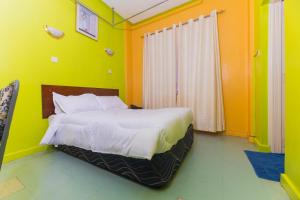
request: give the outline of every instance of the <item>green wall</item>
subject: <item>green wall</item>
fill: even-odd
[[[285,15],[286,19],[285,23],[286,29],[286,152],[285,175],[283,176],[282,183],[289,193],[292,199],[300,199],[300,125],[300,100],[300,53],[300,28],[299,24],[300,14],[300,0],[289,0],[285,2]]]
[[[256,141],[260,150],[265,151],[269,151],[268,142],[268,4],[263,4],[262,6],[261,0],[255,0],[255,29],[255,35],[254,39],[255,45],[255,49],[259,49],[260,53],[254,60],[254,71],[253,69],[254,77],[254,105],[254,126]]]
[[[38,145],[46,130],[48,124],[47,120],[42,120],[41,99],[41,84],[47,84],[112,88],[119,88],[121,97],[124,98],[124,78],[124,31],[113,29],[102,21],[99,24],[99,41],[95,41],[75,31],[75,0],[0,0],[0,69],[1,73],[0,88],[15,79],[19,79],[21,86],[5,157],[6,161],[10,160],[39,151],[46,149]],[[83,0],[84,3],[96,12],[110,20],[111,18],[111,11],[101,0]],[[43,26],[47,24],[57,28],[65,32],[64,38],[58,40],[51,37],[43,30]],[[111,48],[116,51],[115,56],[111,57],[107,56],[103,50],[107,47]],[[57,56],[60,61],[56,64],[50,62],[50,56]],[[107,69],[112,69],[114,74],[110,75],[107,74]]]

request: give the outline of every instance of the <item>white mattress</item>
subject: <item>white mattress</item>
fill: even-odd
[[[137,110],[123,109],[104,111],[96,111],[84,112],[73,114],[62,114],[54,115],[49,118],[49,127],[41,142],[42,145],[63,145],[74,146],[95,152],[113,154],[129,157],[146,159],[150,160],[154,154],[166,152],[182,138],[184,137],[188,127],[192,122],[192,113],[190,109],[184,108],[167,108],[156,110]]]

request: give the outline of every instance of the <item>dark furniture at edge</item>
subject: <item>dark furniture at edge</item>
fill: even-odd
[[[8,114],[4,122],[4,129],[3,134],[1,139],[0,150],[0,171],[2,166],[5,150],[6,146],[9,135],[9,132],[12,120],[15,107],[18,94],[19,90],[19,81],[17,80],[12,83],[9,85],[13,86],[13,90],[11,98],[9,102]]]

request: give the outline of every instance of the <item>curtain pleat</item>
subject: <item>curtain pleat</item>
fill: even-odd
[[[176,48],[175,25],[171,30],[163,29],[162,33],[156,32],[152,34],[145,35],[144,44],[143,86],[143,103],[145,108],[150,109],[155,109],[167,107],[176,107]]]
[[[225,124],[223,104],[222,85],[221,74],[220,57],[218,36],[217,19],[217,14],[214,10],[208,18],[200,17],[198,21],[190,20],[187,25],[180,25],[177,32],[178,48],[178,84],[179,88],[178,97],[178,106],[187,107],[192,109],[194,117],[194,125],[195,129],[203,131],[216,132],[225,131]]]

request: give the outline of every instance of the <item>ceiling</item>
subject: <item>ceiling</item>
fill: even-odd
[[[117,13],[123,17],[124,19],[132,16],[146,9],[159,3],[163,2],[165,2],[160,5],[135,17],[129,20],[130,22],[134,24],[146,19],[149,18],[178,6],[190,1],[192,0],[103,0],[109,7],[113,7]]]

